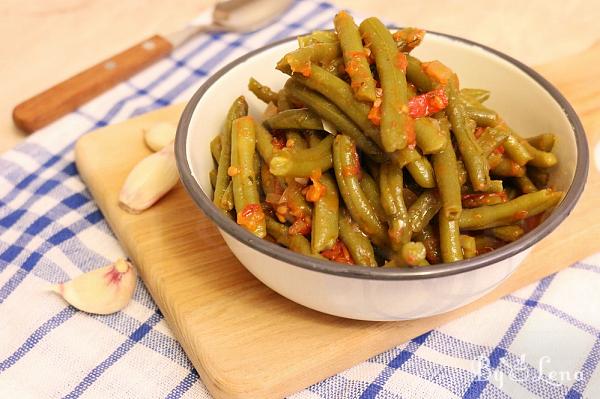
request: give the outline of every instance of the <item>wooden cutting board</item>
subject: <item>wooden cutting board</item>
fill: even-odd
[[[600,181],[595,161],[591,161],[589,180],[577,207],[562,225],[536,246],[515,274],[483,299],[450,313],[418,320],[398,322],[369,322],[348,320],[319,313],[296,304],[276,294],[253,277],[232,255],[213,224],[205,217],[179,185],[154,207],[140,215],[128,215],[117,206],[118,192],[129,170],[149,152],[143,144],[142,129],[160,121],[177,121],[184,105],[175,105],[93,132],[78,140],[76,151],[77,168],[119,240],[138,268],[142,278],[173,331],[210,391],[217,398],[276,398],[290,394],[495,300],[500,297],[558,271],[600,249],[596,243],[600,232],[600,212],[596,211],[600,200]],[[540,72],[553,82],[569,99],[582,119],[588,134],[591,156],[598,143],[600,124],[600,45],[596,45],[585,53],[538,68]]]

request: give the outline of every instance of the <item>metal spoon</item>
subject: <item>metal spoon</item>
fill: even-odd
[[[292,0],[223,0],[217,2],[214,6],[200,14],[181,29],[166,35],[155,35],[128,49],[56,85],[16,106],[13,111],[13,119],[16,126],[28,133],[32,133],[82,105],[117,84],[129,78],[169,53],[195,35],[202,32],[229,31],[238,32],[255,30],[268,24],[290,6]]]

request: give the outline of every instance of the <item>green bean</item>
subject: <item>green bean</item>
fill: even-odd
[[[258,152],[265,162],[268,163],[271,161],[274,152],[276,152],[273,146],[273,137],[261,124],[255,123],[256,141],[256,145]]]
[[[280,112],[293,108],[292,105],[289,100],[288,95],[285,89],[283,89],[278,92],[278,97],[276,105],[278,110],[278,112]]]
[[[222,200],[225,192],[231,179],[228,174],[228,170],[231,160],[231,128],[233,120],[246,115],[248,111],[248,106],[243,96],[240,96],[234,101],[229,110],[221,133],[221,152],[219,158],[217,180],[215,186],[213,197],[213,203],[219,208],[227,211],[229,209],[224,209]]]
[[[527,142],[537,149],[543,151],[547,152],[551,152],[554,146],[556,140],[556,136],[551,133],[545,133],[533,137],[527,138]]]
[[[316,44],[323,43],[337,43],[339,39],[338,38],[336,33],[332,31],[314,31],[309,34],[301,36],[298,36],[298,43],[300,48],[305,47]]]
[[[379,19],[373,17],[365,20],[361,23],[359,29],[366,45],[371,51],[374,56],[380,84],[383,92],[381,107],[381,115],[380,136],[383,149],[388,152],[399,150],[409,145],[414,133],[414,122],[408,114],[408,105],[407,84],[404,69],[405,55],[399,52],[389,31]]]
[[[292,98],[302,103],[320,116],[320,117],[334,125],[337,129],[353,139],[359,149],[372,158],[380,162],[384,160],[385,156],[375,143],[364,135],[362,131],[350,120],[346,116],[338,107],[321,95],[292,80],[288,80],[285,86]]]
[[[422,64],[418,59],[410,55],[407,55],[407,65],[406,76],[409,81],[415,85],[418,90],[424,93],[433,90],[437,86],[435,82],[433,82],[429,76],[423,71]]]
[[[407,27],[399,30],[392,35],[400,52],[407,53],[411,51],[421,43],[425,35],[425,31],[417,28]]]
[[[491,110],[483,108],[479,108],[467,105],[465,108],[465,114],[470,118],[474,120],[478,126],[490,127],[497,126],[499,119],[497,113]]]
[[[442,204],[442,212],[448,220],[457,220],[460,216],[462,210],[461,197],[461,185],[458,173],[456,155],[449,137],[450,131],[446,130],[442,133],[447,139],[446,145],[443,151],[432,155],[432,159],[435,176]]]
[[[403,191],[403,199],[406,206],[408,208],[413,205],[416,201],[418,197],[417,196],[412,190],[404,186]]]
[[[507,201],[507,196],[505,192],[504,193],[501,188],[498,192],[482,193],[470,193],[463,195],[462,200],[462,204],[464,208],[475,208],[485,206],[498,204],[503,203]]]
[[[379,186],[372,176],[371,176],[363,170],[361,171],[360,186],[374,210],[379,219],[384,220],[386,219],[386,214],[382,206],[380,195],[380,190]]]
[[[421,232],[417,233],[415,238],[419,241],[422,242],[425,247],[426,251],[426,257],[427,261],[431,264],[436,264],[441,262],[441,255],[439,238],[436,232],[429,223]]]
[[[341,57],[339,57],[326,64],[322,65],[321,65],[323,69],[332,74],[338,77],[342,77],[347,73],[345,72],[344,59]]]
[[[289,130],[285,132],[286,138],[286,148],[291,151],[303,150],[308,148],[308,144],[304,137],[300,132],[296,131]]]
[[[233,188],[233,184],[230,180],[225,190],[221,199],[221,205],[220,207],[227,212],[228,212],[234,209]]]
[[[342,135],[337,135],[334,140],[333,151],[334,169],[340,193],[352,217],[358,224],[363,232],[365,232],[373,241],[378,246],[385,247],[387,240],[384,225],[375,212],[362,189],[358,180],[358,175],[360,171],[360,165],[354,144],[348,136]]]
[[[317,170],[323,172],[327,170],[333,166],[331,148],[334,140],[333,136],[328,135],[316,146],[312,148],[300,149],[295,151],[283,150],[278,152],[271,160],[269,164],[271,173],[276,176],[297,177],[308,177]]]
[[[523,236],[524,232],[523,228],[517,225],[510,225],[506,226],[503,226],[491,228],[488,232],[493,236],[503,241],[510,242],[515,241]]]
[[[420,159],[422,155],[414,148],[406,147],[401,150],[390,153],[389,155],[393,163],[400,168],[402,168],[411,163]]]
[[[368,118],[368,114],[371,108],[368,104],[356,100],[350,85],[341,79],[318,66],[313,64],[311,67],[311,73],[308,77],[297,74],[292,74],[292,79],[305,86],[320,93],[339,108],[344,113],[371,139],[379,137],[379,130]],[[312,111],[319,112],[311,107]]]
[[[466,170],[462,161],[457,161],[457,171],[460,185],[463,186],[467,181],[468,175]]]
[[[327,64],[331,62],[342,55],[339,43],[318,43],[297,49],[285,55],[277,64],[277,69],[284,70],[289,67],[292,72],[299,72],[306,76],[310,76],[310,68],[312,63]]]
[[[311,252],[311,245],[309,240],[305,237],[299,234],[288,234],[289,240],[289,249],[293,251],[304,255],[311,256],[320,256]]]
[[[358,28],[353,19],[347,12],[341,11],[334,17],[334,25],[340,42],[346,69],[351,81],[351,86],[357,99],[363,101],[367,101],[374,102],[376,98],[375,88],[375,84],[366,55],[366,51],[363,47],[362,40]]]
[[[273,237],[277,243],[287,247],[289,247],[290,243],[287,226],[278,222],[268,215],[265,217],[266,221],[266,225],[267,233]]]
[[[270,173],[269,167],[264,161],[261,165],[260,174],[261,178],[260,180],[262,191],[264,192],[267,202],[272,203],[271,199],[273,198],[272,195],[279,196],[279,197],[283,194],[284,190],[284,183],[281,178],[277,177]],[[279,198],[276,199],[279,200]]]
[[[515,161],[506,157],[501,157],[500,161],[491,169],[492,174],[496,176],[505,177],[519,177],[525,175],[525,167],[521,166]]]
[[[506,155],[516,162],[518,165],[522,166],[529,162],[533,159],[533,155],[525,145],[516,137],[512,131],[508,130],[509,135],[503,145]]]
[[[424,188],[432,188],[436,186],[436,185],[433,167],[427,158],[421,156],[420,158],[406,165],[406,168],[412,177],[418,185]]]
[[[443,262],[448,263],[459,261],[463,259],[462,246],[461,248],[460,235],[459,222],[455,220],[453,221],[446,218],[443,212],[438,213],[439,232],[441,253]]]
[[[490,90],[471,88],[464,88],[460,90],[461,95],[471,98],[477,101],[477,102],[482,103],[486,101],[490,96]]]
[[[251,117],[245,116],[234,120],[232,124],[231,145],[232,149],[231,154],[231,166],[235,171],[232,177],[233,186],[234,202],[238,216],[238,222],[254,234],[261,238],[266,235],[266,229],[264,217],[260,208],[255,212],[263,216],[252,217],[251,221],[246,224],[240,216],[248,210],[250,205],[260,206],[260,200],[258,189],[255,162],[255,135],[254,122]]]
[[[526,194],[534,192],[538,190],[534,183],[525,175],[520,177],[515,178],[515,181],[520,190],[523,194]]]
[[[210,148],[213,159],[216,163],[218,165],[220,159],[221,149],[221,139],[220,135],[217,135],[210,143]]]
[[[319,180],[325,187],[325,192],[314,204],[312,223],[311,244],[312,253],[319,253],[327,249],[331,249],[336,242],[338,237],[339,200],[336,183],[334,179],[328,174],[323,174]]]
[[[286,201],[287,206],[291,215],[298,219],[306,219],[312,217],[312,209],[302,192],[304,186],[295,181],[294,179],[288,178],[287,181],[287,186],[285,191]]]
[[[348,249],[354,261],[357,265],[361,265],[373,267],[378,267],[371,242],[364,232],[362,232],[359,227],[351,218],[346,209],[342,209],[339,216],[339,234],[341,239]]]
[[[469,259],[475,257],[477,254],[476,242],[474,237],[460,234],[459,239],[462,250],[464,259]]]
[[[473,188],[477,191],[484,191],[489,183],[490,179],[489,176],[487,160],[481,148],[478,144],[472,132],[467,127],[466,116],[463,102],[460,99],[456,88],[454,82],[449,82],[446,87],[446,91],[448,96],[448,105],[446,109],[446,113],[452,126],[452,131],[457,141],[459,150],[468,173]]]
[[[563,193],[548,189],[544,189],[533,193],[525,194],[507,202],[499,204],[463,210],[460,220],[460,228],[468,230],[477,230],[512,224],[527,217],[533,216],[543,212],[553,207],[561,200]]]
[[[209,178],[211,185],[211,186],[213,189],[214,190],[216,183],[218,171],[216,169],[212,169],[209,173]]]
[[[413,232],[421,232],[424,228],[438,212],[441,208],[442,204],[438,194],[436,190],[425,190],[409,208],[408,211],[408,217],[409,225]]]
[[[411,230],[408,224],[408,212],[404,202],[403,181],[403,174],[401,169],[389,163],[381,164],[379,176],[380,194],[381,192],[380,200],[389,224],[388,235],[390,239],[392,250],[399,251],[404,243],[410,241],[411,235]]]
[[[484,192],[489,193],[497,193],[502,192],[504,188],[503,185],[503,181],[501,180],[491,180],[486,191]]]
[[[301,109],[291,109],[280,112],[273,116],[267,119],[263,122],[268,129],[273,130],[284,130],[288,129],[307,130],[323,130],[323,125],[321,119],[314,113],[308,109],[305,108]]]
[[[497,239],[496,238],[483,235],[475,236],[476,247],[477,251],[477,255],[481,255],[492,251],[506,244],[505,242]]]
[[[314,131],[310,131],[310,130],[305,132],[305,138],[308,144],[309,148],[313,148],[319,144],[322,140],[324,137],[319,133],[321,132]]]
[[[495,128],[486,128],[478,139],[478,143],[480,146],[485,156],[489,156],[492,152],[506,141],[509,136],[507,132],[501,129]]]
[[[527,175],[536,186],[539,189],[546,187],[548,185],[549,177],[549,173],[542,169],[529,166],[527,168]]]
[[[426,256],[426,249],[423,243],[419,242],[408,242],[403,244],[400,252],[400,256],[394,258],[399,265],[404,266],[421,266],[428,265],[425,260]]]
[[[278,94],[271,89],[267,86],[260,84],[255,78],[251,77],[248,84],[248,89],[259,99],[264,102],[268,104],[270,102],[276,104],[278,99]]]
[[[417,146],[422,150],[423,154],[433,154],[442,151],[446,145],[448,138],[443,133],[437,120],[427,117],[415,119],[415,127],[414,125]]]
[[[556,157],[553,153],[539,150],[533,146],[524,139],[517,136],[518,140],[532,156],[532,158],[527,164],[532,166],[544,168],[549,168],[555,165],[558,161]]]

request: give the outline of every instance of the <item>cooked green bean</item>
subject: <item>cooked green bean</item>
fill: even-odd
[[[403,244],[410,241],[411,231],[408,221],[408,212],[404,202],[403,181],[403,174],[401,169],[389,163],[380,165],[379,182],[381,197],[381,203],[389,224],[388,235],[390,239],[392,249],[395,251],[401,250]]]
[[[475,257],[477,254],[476,242],[474,237],[460,234],[459,238],[464,258],[469,259]]]
[[[549,168],[553,166],[558,162],[557,157],[553,153],[539,150],[533,146],[524,139],[517,137],[519,142],[521,143],[532,157],[532,158],[527,164],[532,166],[544,168]]]
[[[331,249],[336,242],[338,237],[339,203],[339,199],[335,180],[328,174],[323,174],[318,181],[325,186],[325,192],[314,204],[312,223],[311,244],[312,253],[319,253],[327,249]]]
[[[498,193],[503,191],[504,189],[502,180],[491,180],[486,191],[484,192],[489,193]]]
[[[321,257],[319,254],[312,254],[310,241],[305,237],[299,234],[288,234],[289,240],[289,249],[293,251],[304,255],[311,256],[316,256]]]
[[[515,181],[521,192],[521,193],[526,194],[534,192],[538,190],[534,183],[525,175],[524,176],[518,177],[515,178]]]
[[[267,202],[271,203],[272,195],[279,196],[279,197],[283,194],[285,185],[282,178],[277,177],[270,173],[268,165],[264,162],[261,163],[260,176],[261,176],[260,183],[263,192],[264,192]],[[277,198],[278,201],[281,198]]]
[[[462,195],[462,204],[464,208],[475,208],[485,206],[498,204],[506,202],[508,200],[507,195],[500,187],[500,190],[496,192],[484,193],[470,193]]]
[[[410,163],[418,160],[421,158],[421,154],[414,148],[406,147],[401,150],[389,154],[390,157],[393,163],[400,168],[404,167]]]
[[[480,103],[482,103],[486,101],[490,96],[490,90],[471,88],[464,88],[460,90],[461,95],[472,98],[473,99]]]
[[[412,177],[418,185],[424,188],[432,188],[436,186],[436,185],[433,167],[427,158],[421,156],[420,158],[406,165],[406,168]]]
[[[213,197],[213,202],[217,207],[226,211],[231,210],[224,208],[222,200],[225,192],[231,179],[228,174],[228,170],[230,166],[231,158],[231,129],[233,120],[246,115],[248,111],[248,106],[243,96],[240,96],[234,101],[229,110],[221,134],[221,151],[218,164],[218,172]]]
[[[442,151],[445,147],[449,137],[444,135],[437,120],[427,117],[415,119],[415,127],[414,125],[417,146],[422,150],[423,154],[433,154]]]
[[[334,169],[340,193],[352,217],[358,224],[363,232],[365,232],[373,241],[376,245],[384,247],[387,242],[386,234],[384,225],[375,212],[360,185],[358,178],[360,171],[360,166],[358,156],[353,142],[348,136],[342,135],[337,135],[334,140],[333,151]]]
[[[288,235],[288,230],[287,226],[278,222],[271,217],[267,215],[265,218],[266,222],[266,226],[267,232],[270,235],[275,239],[277,243],[284,246],[289,247],[290,241]]]
[[[333,162],[331,148],[334,140],[333,136],[328,135],[316,147],[292,151],[285,149],[273,156],[269,164],[271,173],[276,176],[297,177],[308,177],[317,170],[323,172],[327,170],[333,166]]]
[[[425,247],[426,251],[426,257],[427,261],[431,264],[436,264],[441,262],[441,255],[440,244],[438,234],[429,223],[421,232],[416,233],[415,237],[418,241],[422,242]]]
[[[459,261],[463,259],[462,246],[461,248],[460,235],[459,222],[455,220],[453,221],[446,218],[443,212],[438,213],[439,232],[441,253],[443,262],[447,263]]]
[[[323,96],[292,80],[288,80],[285,86],[292,98],[302,103],[320,116],[320,117],[334,125],[337,129],[353,139],[359,149],[372,158],[380,162],[384,160],[385,156],[375,143],[370,139],[366,137],[363,133],[338,107]]]
[[[468,174],[462,161],[457,161],[457,170],[459,181],[461,187],[464,186],[467,181],[468,177]]]
[[[426,258],[426,249],[423,243],[419,242],[408,242],[403,244],[400,252],[400,257],[395,258],[399,265],[414,266],[421,266],[428,265],[425,260]]]
[[[220,159],[221,149],[221,139],[220,135],[217,135],[210,143],[211,154],[213,158],[213,159],[216,163],[218,165]]]
[[[533,137],[527,138],[528,143],[537,149],[543,151],[547,152],[551,152],[554,146],[556,139],[556,135],[549,133],[545,133]]]
[[[467,127],[466,116],[463,102],[460,99],[454,83],[450,81],[446,88],[448,99],[448,105],[446,109],[446,113],[452,126],[452,131],[457,141],[459,150],[469,176],[472,187],[477,191],[484,191],[489,183],[490,179],[488,169],[487,159],[483,153],[474,136],[472,131]]]
[[[233,188],[233,184],[230,180],[225,190],[221,199],[221,208],[226,211],[229,216],[231,216],[229,212],[230,211],[234,209]]]
[[[270,102],[276,104],[278,99],[278,94],[271,89],[267,86],[263,85],[255,79],[251,77],[248,84],[248,89],[259,99],[264,102],[268,104]]]
[[[414,84],[419,91],[424,92],[428,92],[435,88],[436,84],[432,80],[424,71],[422,67],[422,63],[416,58],[410,55],[407,55],[407,67],[406,74],[407,80]]]
[[[408,217],[409,225],[414,233],[422,231],[425,226],[428,225],[431,220],[438,212],[441,208],[442,204],[438,194],[436,190],[425,190],[409,208],[408,211]]]
[[[348,249],[355,263],[359,265],[374,267],[378,266],[377,262],[375,258],[374,251],[371,242],[365,233],[361,231],[359,227],[351,218],[346,209],[342,209],[339,216],[339,236]]]
[[[280,112],[264,121],[265,126],[271,130],[284,130],[288,129],[307,130],[323,130],[323,125],[321,119],[313,112],[308,109],[305,108],[301,109],[291,109]]]
[[[407,27],[399,30],[392,35],[400,52],[407,53],[411,51],[421,43],[425,35],[425,31],[421,29],[411,27]]]
[[[467,105],[465,108],[465,114],[470,118],[475,121],[478,126],[491,127],[496,126],[498,122],[498,115],[493,111],[486,109],[482,108],[478,108]]]
[[[544,189],[533,193],[525,194],[507,202],[500,204],[469,209],[463,209],[460,220],[460,228],[468,230],[477,230],[512,224],[518,221],[543,212],[554,206],[561,200],[563,193],[549,189]]]
[[[285,192],[287,198],[286,204],[289,209],[289,213],[296,218],[302,219],[303,218],[312,218],[312,209],[302,192],[304,186],[300,184],[293,179],[287,178],[287,186]]]
[[[209,173],[209,178],[213,191],[216,185],[217,176],[218,172],[217,169],[212,169]]]
[[[491,169],[492,174],[496,176],[505,177],[519,177],[525,175],[525,167],[521,166],[515,161],[506,157],[501,157],[500,161]]]
[[[286,138],[286,148],[291,151],[303,150],[308,148],[308,144],[304,137],[300,132],[296,131],[289,130],[285,132]]]
[[[527,147],[516,137],[512,131],[508,130],[509,135],[503,145],[506,155],[509,157],[519,165],[522,166],[526,164],[532,160],[533,156]]]
[[[278,62],[277,69],[284,70],[289,67],[292,72],[298,72],[306,76],[310,76],[310,68],[313,63],[324,64],[328,64],[342,55],[339,43],[316,43],[308,46],[299,48],[287,54]]]
[[[271,160],[275,151],[273,144],[273,137],[261,124],[255,123],[256,141],[256,146],[258,151],[260,155],[266,163],[269,163]]]
[[[316,44],[323,43],[338,43],[338,38],[336,33],[332,31],[315,31],[311,33],[303,36],[298,36],[298,43],[300,48]]]
[[[278,92],[278,97],[276,105],[279,112],[289,109],[293,108],[292,105],[289,100],[288,97],[287,93],[285,89],[283,89]]]
[[[375,84],[366,55],[358,28],[353,19],[347,12],[341,11],[334,17],[334,24],[340,43],[346,70],[351,80],[351,86],[357,99],[363,101],[367,101],[374,102],[376,98],[375,88]]]
[[[361,102],[354,98],[353,91],[348,83],[318,66],[313,64],[311,68],[310,76],[306,77],[296,73],[291,78],[307,87],[320,93],[333,103],[349,117],[368,137],[372,139],[379,136],[379,130],[368,118],[368,114],[371,108],[368,104]]]
[[[525,234],[523,228],[517,225],[509,225],[507,226],[503,226],[491,228],[488,232],[493,236],[507,242],[511,242],[516,240],[520,238]]]
[[[480,146],[485,156],[489,156],[492,152],[506,141],[509,136],[507,132],[501,129],[495,128],[486,128],[478,139],[478,143]]]
[[[462,210],[461,197],[461,185],[458,173],[456,156],[452,144],[449,139],[449,133],[446,129],[442,134],[447,138],[447,143],[443,151],[432,155],[432,159],[435,176],[442,204],[441,212],[443,212],[448,220],[457,220],[460,216]]]
[[[549,179],[549,173],[543,169],[529,166],[527,168],[527,175],[536,186],[539,190],[540,189],[547,186]]]
[[[382,205],[380,195],[380,190],[379,186],[375,180],[366,171],[362,170],[360,174],[360,186],[367,198],[369,202],[375,211],[376,215],[382,220],[386,220],[386,214]]]
[[[476,247],[477,251],[477,255],[481,255],[492,251],[506,244],[505,242],[496,238],[484,235],[475,236]]]
[[[231,143],[231,162],[234,202],[238,217],[238,223],[242,225],[254,234],[261,238],[266,235],[266,230],[264,216],[260,204],[255,164],[255,133],[254,122],[251,117],[245,116],[234,120],[232,124]]]
[[[359,28],[361,35],[365,41],[365,45],[369,48],[374,56],[382,92],[380,136],[383,148],[387,153],[402,149],[414,141],[414,122],[408,114],[408,104],[407,85],[405,73],[406,61],[406,56],[399,52],[389,31],[378,18],[368,18],[361,23]]]

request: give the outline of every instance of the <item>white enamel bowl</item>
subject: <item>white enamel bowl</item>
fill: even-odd
[[[232,252],[251,273],[273,290],[298,303],[319,311],[347,318],[366,320],[399,320],[425,317],[449,311],[472,302],[490,291],[508,277],[524,259],[533,245],[557,227],[572,210],[584,187],[588,165],[588,151],[583,128],[571,106],[553,86],[531,69],[506,55],[469,41],[441,34],[428,33],[422,45],[413,54],[424,60],[439,59],[458,73],[462,87],[487,88],[493,94],[487,104],[501,113],[514,129],[526,136],[552,131],[559,136],[555,150],[559,163],[552,172],[550,185],[568,193],[548,219],[519,240],[491,253],[461,262],[414,269],[389,269],[348,266],[315,259],[292,252],[275,244],[256,238],[219,212],[211,202],[212,191],[208,175],[213,166],[209,146],[211,139],[219,132],[229,106],[238,95],[245,95],[253,116],[258,116],[265,106],[246,89],[248,80],[252,76],[275,89],[281,88],[288,77],[273,68],[281,56],[297,47],[294,37],[278,42],[247,54],[225,67],[209,79],[194,95],[182,115],[177,132],[176,155],[182,181],[193,199],[207,216],[214,221]]]

